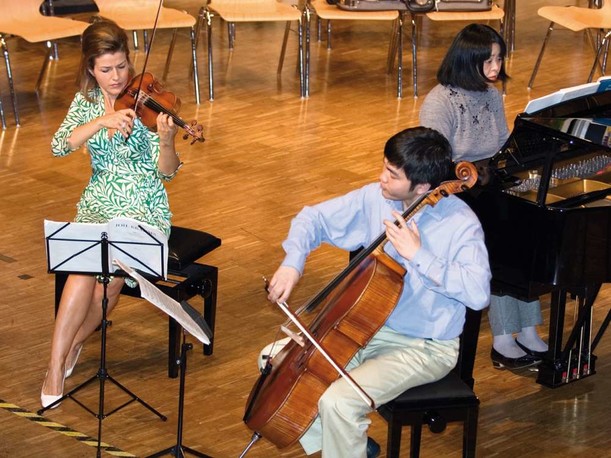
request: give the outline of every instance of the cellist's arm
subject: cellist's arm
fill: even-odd
[[[293,289],[299,280],[300,274],[295,268],[288,266],[280,266],[274,274],[268,286],[268,299],[273,302],[286,302],[288,299]]]

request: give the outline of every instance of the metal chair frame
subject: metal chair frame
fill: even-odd
[[[215,14],[228,23],[229,50],[233,50],[235,42],[235,22],[286,22],[285,37],[289,34],[291,23],[295,20],[298,24],[299,67],[300,81],[300,96],[305,98],[305,90],[303,76],[304,51],[303,38],[304,11],[300,11],[298,5],[289,5],[274,1],[270,2],[265,0],[250,0],[242,2],[235,0],[226,5],[219,1],[216,5],[208,0],[200,10],[197,23],[196,34],[198,39],[205,22],[207,41],[209,100],[213,101],[215,97],[214,88],[214,75],[212,33],[212,22]],[[281,53],[281,61],[284,57],[285,51],[284,41]],[[276,74],[280,75],[282,68],[280,63]]]
[[[57,58],[57,53],[54,41],[80,35],[89,24],[85,22],[64,18],[45,16],[40,13],[40,1],[34,0],[23,0],[19,2],[2,2],[0,9],[0,44],[4,58],[10,95],[16,126],[20,126],[20,120],[16,92],[14,86],[14,80],[10,60],[9,50],[5,38],[12,36],[20,37],[31,43],[45,42],[46,50],[42,66],[35,87],[35,92],[38,93],[51,59]],[[7,127],[3,111],[0,107],[3,128]]]
[[[142,30],[145,50],[148,50],[148,31],[153,28],[155,16],[159,5],[156,0],[150,0],[150,4],[144,4],[141,0],[133,2],[129,0],[123,0],[119,2],[114,0],[94,0],[99,10],[99,16],[112,20],[125,30],[131,30],[133,35],[133,45],[135,49],[139,49],[139,45],[137,31]],[[196,47],[196,27],[197,19],[184,11],[172,8],[162,7],[157,24],[157,29],[172,29],[172,35],[161,81],[166,81],[173,55],[177,34],[179,28],[188,28],[191,45],[191,58],[190,69],[193,79],[195,103],[200,105],[199,77]]]
[[[598,66],[603,76],[605,76],[609,46],[609,36],[611,36],[611,1],[604,1],[601,6],[599,1],[590,1],[588,7],[564,6],[548,6],[538,9],[539,16],[551,20],[528,84],[528,89],[532,89],[545,50],[555,26],[557,24],[574,32],[597,30],[596,38],[590,37],[595,53],[595,58],[587,82],[591,82]],[[601,53],[603,57],[602,64],[600,61]]]

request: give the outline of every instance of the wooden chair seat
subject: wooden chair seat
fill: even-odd
[[[217,13],[224,20],[228,22],[262,22],[285,21],[298,21],[301,16],[300,10],[289,5],[273,0],[260,0],[225,1],[213,0],[209,5],[210,10]]]
[[[595,48],[595,58],[587,82],[591,82],[592,80],[601,55],[604,53],[604,58],[601,67],[602,74],[605,75],[608,49],[609,30],[611,30],[611,1],[604,0],[601,8],[594,8],[570,6],[549,6],[541,7],[538,11],[538,15],[550,21],[543,43],[528,84],[528,89],[532,88],[537,73],[546,47],[555,25],[557,24],[574,32],[578,32],[591,29],[606,33],[602,39],[597,40],[598,44]]]
[[[426,13],[427,18],[434,21],[461,21],[474,22],[497,21],[503,21],[505,16],[504,10],[494,3],[489,11],[434,11]]]
[[[369,20],[392,21],[396,20],[399,16],[398,11],[351,11],[343,10],[334,5],[331,5],[324,0],[312,0],[311,4],[317,16],[326,20],[354,20],[358,21],[363,20]]]
[[[9,51],[5,39],[7,34],[18,36],[32,43],[49,42],[57,40],[81,35],[89,24],[85,22],[64,18],[45,16],[40,13],[41,0],[22,0],[20,1],[4,1],[0,3],[0,46],[3,52],[8,78],[9,88],[16,126],[20,125],[19,114],[16,93],[14,88],[13,73],[11,68]],[[47,49],[35,88],[36,93],[38,91],[49,62],[55,50],[51,44],[47,43]]]

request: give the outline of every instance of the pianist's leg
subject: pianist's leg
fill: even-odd
[[[540,362],[540,358],[535,355],[527,353],[517,342],[514,338],[514,334],[518,333],[519,337],[523,338],[529,341],[535,341],[534,336],[538,337],[535,326],[542,323],[539,300],[531,303],[525,303],[513,297],[492,295],[488,314],[493,338],[493,346],[491,352],[491,358],[495,367],[500,368],[518,369],[534,365]]]

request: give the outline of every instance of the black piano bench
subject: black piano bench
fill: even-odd
[[[169,253],[168,258],[168,280],[158,279],[151,280],[162,292],[178,302],[184,300],[188,301],[198,294],[203,300],[203,316],[210,328],[214,333],[216,311],[218,272],[218,267],[197,263],[197,260],[221,245],[221,239],[205,232],[176,226],[172,226],[171,233],[168,242]],[[168,376],[175,379],[178,375],[178,361],[180,353],[182,328],[173,318],[169,317],[168,366]],[[57,312],[67,274],[57,273],[55,285],[55,311]],[[120,293],[134,297],[140,297],[140,289],[125,286]],[[204,345],[203,353],[210,356],[213,352],[213,341],[208,345]]]
[[[447,422],[455,422],[459,421],[463,423],[463,458],[475,458],[479,407],[479,400],[473,390],[474,383],[473,372],[481,320],[481,311],[467,309],[465,325],[460,340],[459,356],[456,367],[445,377],[438,381],[408,389],[393,400],[379,407],[378,412],[388,422],[387,441],[387,458],[398,458],[400,453],[401,433],[403,426],[411,425],[410,458],[418,458],[420,453],[422,424],[426,424],[433,433],[440,433],[445,429]]]

